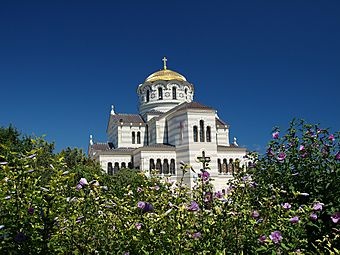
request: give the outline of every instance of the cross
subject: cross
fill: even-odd
[[[203,165],[203,170],[207,169],[207,162],[208,164],[211,160],[210,157],[206,157],[205,155],[205,151],[202,151],[202,155],[201,157],[197,157],[197,158]]]
[[[162,58],[164,66],[164,70],[168,69],[167,68],[166,64],[167,60],[168,59],[164,56],[163,60]]]

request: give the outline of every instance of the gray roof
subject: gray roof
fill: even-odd
[[[218,118],[216,118],[216,125],[222,126],[226,126],[227,124],[222,120]]]
[[[248,149],[241,147],[235,146],[234,144],[230,144],[230,146],[226,146],[218,145],[217,148],[218,151],[245,151]]]
[[[141,123],[145,124],[144,120],[142,118],[139,114],[114,114],[116,115],[111,115],[112,120],[117,123],[131,123],[135,124],[137,123]]]

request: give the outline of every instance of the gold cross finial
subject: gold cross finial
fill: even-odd
[[[168,69],[167,68],[166,61],[167,63],[167,58],[164,56],[163,60],[162,58],[164,65],[164,70]]]

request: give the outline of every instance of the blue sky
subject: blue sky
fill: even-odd
[[[236,136],[240,145],[263,151],[268,140],[273,126],[280,126],[285,130],[291,118],[303,118],[312,123],[318,123],[335,131],[339,130],[340,86],[340,1],[268,1],[261,0],[217,1],[27,1],[1,0],[0,8],[0,126],[6,126],[11,123],[25,134],[46,135],[47,140],[56,142],[57,151],[68,146],[87,149],[89,133],[93,133],[95,141],[106,141],[105,131],[111,104],[115,105],[116,111],[120,113],[137,113],[137,101],[136,88],[149,74],[162,68],[162,59],[164,55],[168,57],[168,68],[182,73],[195,87],[195,100],[217,109],[220,117],[231,125],[231,137]]]

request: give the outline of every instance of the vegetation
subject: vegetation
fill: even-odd
[[[114,176],[103,174],[98,164],[85,156],[81,150],[68,148],[57,154],[52,153],[53,145],[43,140],[24,137],[12,127],[0,129],[0,254],[7,254],[277,254],[316,254],[321,253],[338,254],[340,245],[340,155],[339,133],[333,134],[316,126],[293,122],[285,135],[275,128],[266,154],[261,156],[254,153],[249,155],[250,167],[229,183],[226,193],[213,191],[209,169],[204,161],[194,190],[190,191],[180,182],[174,183],[170,180],[153,175],[149,176],[134,170],[124,170]],[[181,174],[192,170],[190,166],[182,164]]]

